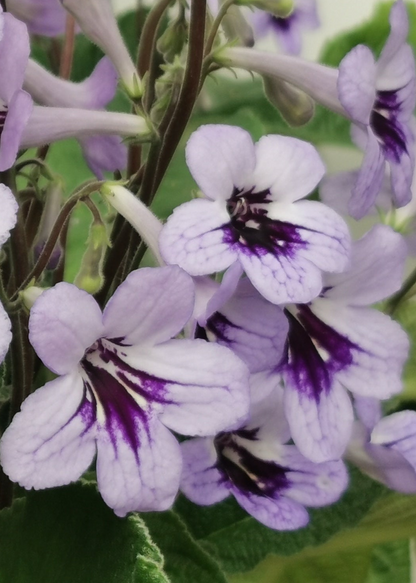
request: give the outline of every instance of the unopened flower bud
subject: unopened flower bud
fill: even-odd
[[[62,192],[62,186],[60,182],[53,182],[49,187],[46,194],[45,204],[40,224],[39,230],[37,235],[34,250],[36,260],[40,255],[52,230],[60,211],[63,199]],[[62,250],[58,242],[55,246],[48,262],[47,268],[53,270],[58,266],[62,254]]]
[[[82,259],[81,268],[74,281],[75,285],[91,294],[97,293],[101,288],[104,282],[102,267],[103,259],[109,243],[105,225],[99,221],[94,221],[90,229],[89,236],[87,244],[87,248]]]
[[[250,47],[254,45],[254,36],[252,28],[243,15],[240,8],[237,6],[231,5],[228,10],[222,21],[222,26],[227,37],[231,41],[238,39],[240,45]]]
[[[176,55],[180,54],[186,42],[188,33],[187,29],[186,22],[182,15],[179,15],[177,19],[168,26],[165,31],[159,39],[157,43],[157,48],[163,55],[166,61],[172,62]]]
[[[35,286],[29,286],[29,287],[20,292],[19,291],[19,296],[23,303],[26,308],[30,310],[35,302],[38,298],[47,288],[42,288]]]
[[[278,110],[289,125],[297,127],[305,124],[310,121],[314,114],[315,108],[314,101],[307,94],[288,83],[277,78],[265,76],[263,78],[265,94],[269,100]]]

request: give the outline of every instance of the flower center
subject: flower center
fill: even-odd
[[[381,143],[385,154],[390,159],[399,162],[402,154],[407,151],[406,136],[402,126],[398,119],[402,103],[399,100],[398,92],[404,89],[402,88],[398,90],[378,91],[377,94],[370,120],[370,124]]]

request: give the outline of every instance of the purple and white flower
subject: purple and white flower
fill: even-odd
[[[263,10],[255,10],[251,18],[251,21],[256,39],[272,33],[275,39],[285,53],[296,55],[300,54],[302,46],[302,34],[304,30],[319,28],[320,23],[319,18],[317,13],[316,0],[296,0],[295,5],[291,13],[285,18],[274,15]]]
[[[325,276],[324,288],[319,297],[307,305],[287,306],[286,311],[289,321],[289,330],[287,352],[278,369],[285,381],[285,410],[293,438],[303,455],[316,462],[339,458],[345,449],[351,434],[353,419],[352,405],[345,389],[363,397],[386,399],[402,390],[401,372],[408,353],[409,342],[406,335],[399,325],[384,314],[368,306],[387,297],[400,288],[407,251],[403,238],[386,226],[378,225],[353,245],[351,267],[346,273]]]
[[[190,500],[199,505],[209,505],[217,503],[232,494],[243,508],[256,519],[267,526],[279,530],[293,530],[305,526],[310,519],[304,506],[315,507],[324,506],[335,502],[346,488],[348,481],[346,469],[341,460],[316,464],[303,457],[294,445],[284,445],[290,440],[290,432],[284,416],[282,404],[282,392],[276,376],[260,373],[251,377],[251,387],[254,400],[260,391],[263,397],[253,403],[250,421],[233,432],[221,432],[214,437],[192,439],[181,444],[184,460],[181,490]]]
[[[191,136],[186,148],[187,164],[205,198],[190,201],[177,208],[167,222],[160,236],[160,251],[167,263],[177,264],[194,276],[222,271],[238,260],[252,283],[264,297],[273,303],[306,302],[317,296],[322,288],[322,272],[341,272],[347,266],[349,259],[350,239],[346,223],[332,210],[316,201],[301,201],[317,184],[324,174],[324,166],[316,151],[310,144],[293,138],[274,135],[265,136],[255,145],[249,134],[241,128],[223,125],[207,125],[200,128]]]
[[[17,18],[26,24],[30,33],[38,35],[49,36],[56,36],[65,32],[66,13],[59,1],[60,0],[7,0],[7,10]]]
[[[352,437],[345,455],[346,459],[358,466],[363,472],[392,489],[407,494],[416,493],[416,412],[406,410],[382,418],[381,406],[379,400],[361,397],[354,399],[355,408],[358,418],[354,423]]]
[[[179,333],[193,313],[194,289],[192,279],[176,266],[147,268],[132,272],[116,291],[102,313],[92,296],[68,283],[61,283],[43,293],[36,301],[31,310],[29,325],[30,340],[40,358],[59,377],[29,395],[0,442],[1,462],[6,475],[26,488],[40,489],[66,484],[79,478],[88,469],[97,453],[96,463],[98,486],[104,500],[120,517],[131,511],[163,510],[171,506],[178,490],[182,465],[179,444],[169,430],[188,435],[209,435],[241,425],[248,413],[248,369],[236,356],[224,347],[196,340],[170,339]]]

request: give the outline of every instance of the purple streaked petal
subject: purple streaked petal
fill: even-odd
[[[245,365],[229,350],[216,344],[198,340],[173,340],[153,348],[147,353],[126,350],[127,360],[131,366],[161,379],[166,383],[165,403],[160,418],[163,423],[174,431],[186,435],[211,435],[240,425],[247,417],[249,404],[248,387],[248,371]]]
[[[358,45],[347,54],[341,62],[339,66],[338,86],[339,98],[343,106],[354,121],[365,125],[369,125],[370,116],[376,95],[376,66],[373,54],[367,46],[363,45]]]
[[[380,96],[384,95],[388,97],[395,95],[397,96],[397,110],[396,114],[399,119],[403,119],[407,121],[413,113],[416,99],[415,94],[415,62],[413,52],[410,46],[405,43],[397,52],[391,60],[387,63],[381,65],[379,60],[377,64],[377,72],[376,87]]]
[[[350,343],[352,361],[337,371],[337,379],[349,390],[365,397],[373,397],[381,399],[386,399],[400,392],[403,387],[401,377],[404,363],[407,357],[409,348],[409,341],[406,334],[398,323],[379,311],[370,308],[346,306],[337,303],[327,302],[323,299],[319,299],[314,302],[313,313],[323,322],[337,332]]]
[[[184,204],[177,208],[169,218],[161,233],[159,241],[161,254],[167,263],[176,264],[192,275],[205,275],[226,269],[237,260],[237,253],[227,241],[224,235],[223,227],[229,223],[230,219],[224,203],[198,199]]]
[[[278,530],[295,530],[304,527],[309,521],[309,517],[305,508],[296,502],[284,497],[280,497],[274,499],[249,493],[244,493],[234,487],[231,490],[240,506],[244,509],[257,520],[270,528]]]
[[[291,430],[292,437],[300,452],[307,458],[314,462],[319,463],[339,459],[344,452],[351,434],[353,419],[353,412],[351,402],[347,394],[335,378],[326,391],[322,390],[318,396],[313,391],[313,387],[305,384],[301,386],[294,378],[285,374],[285,392],[284,401],[286,414]],[[297,373],[302,376],[302,370]]]
[[[0,219],[0,247],[6,242],[10,234],[10,230],[12,230],[16,223],[16,216],[18,209],[18,204],[11,190],[4,184],[0,182],[0,206],[1,210]]]
[[[2,304],[0,302],[0,363],[3,362],[8,350],[10,344],[12,339],[11,323],[9,317]]]
[[[416,411],[405,410],[388,416],[380,420],[374,428],[371,437],[371,443],[377,445],[384,445],[395,451],[400,453],[412,466],[416,471]]]
[[[103,313],[104,335],[108,338],[122,338],[124,344],[151,346],[169,340],[180,332],[193,313],[194,301],[194,286],[191,277],[182,270],[176,266],[156,268],[145,268],[132,272],[118,288],[106,306]]]
[[[357,182],[354,187],[350,201],[348,206],[350,214],[356,219],[362,218],[374,204],[377,196],[383,184],[385,159],[380,145],[375,135],[371,129],[367,127],[367,144],[363,162],[358,174]]]
[[[99,307],[93,297],[86,292],[69,283],[62,282],[44,292],[36,301],[31,310],[29,322],[29,338],[38,355],[47,367],[57,374],[66,374],[72,372],[77,366],[87,348],[103,335],[102,315]]]
[[[331,461],[318,464],[314,463],[307,459],[299,452],[295,446],[282,446],[281,464],[290,470],[285,474],[290,484],[285,492],[286,496],[305,506],[317,507],[331,504],[338,500],[341,495],[348,485],[348,473],[346,468],[342,461]]]
[[[271,200],[287,203],[292,202],[304,197],[314,189],[325,173],[325,167],[316,149],[310,144],[295,138],[276,135],[269,135],[261,138],[255,146],[256,165],[252,179],[257,192],[269,189],[271,194]]]
[[[228,482],[224,475],[217,467],[217,455],[212,438],[197,438],[186,441],[181,444],[181,448],[183,459],[183,469],[181,481],[181,490],[187,498],[196,504],[205,506],[215,504],[221,501],[230,494]]]
[[[393,200],[395,207],[400,207],[404,206],[410,202],[412,198],[412,184],[414,173],[414,161],[415,139],[413,134],[404,124],[401,129],[406,142],[406,148],[401,152],[399,156],[388,157],[390,169],[391,187]]]
[[[157,419],[148,417],[144,425],[139,418],[134,419],[136,427],[137,449],[133,450],[129,441],[125,436],[123,425],[117,423],[117,418],[112,419],[111,435],[107,426],[100,428],[97,439],[97,478],[99,490],[106,504],[114,510],[115,514],[122,517],[131,511],[161,511],[170,508],[178,491],[182,467],[180,447],[174,436]]]
[[[365,306],[373,304],[388,297],[400,289],[402,284],[407,253],[407,247],[403,237],[388,226],[379,224],[374,227],[352,246],[351,267],[342,274],[329,274],[324,276],[325,292],[324,297],[338,302],[352,304],[356,306]]]
[[[114,172],[116,169],[120,171],[125,169],[127,165],[127,147],[119,136],[92,136],[88,138],[84,138],[79,140],[87,164],[90,169],[96,176],[99,180],[103,180],[104,176],[103,172]]]
[[[276,304],[296,302],[301,303],[308,302],[319,294],[322,288],[322,281],[321,272],[309,261],[303,257],[280,255],[276,257],[270,253],[264,254],[245,254],[240,254],[240,260],[247,274],[255,288],[269,301]]]
[[[76,480],[86,471],[92,462],[96,451],[95,440],[95,413],[91,404],[85,397],[82,379],[77,372],[54,380],[37,390],[26,399],[1,440],[0,451],[1,462],[5,472],[11,479],[27,489],[39,489],[64,485]]]
[[[17,19],[9,13],[3,13],[2,17],[4,21],[3,36],[0,42],[0,97],[7,106],[9,104],[14,94],[22,88],[25,70],[28,60],[30,52],[29,37],[25,24]]]
[[[252,175],[255,165],[255,150],[250,134],[244,130],[238,127],[218,124],[201,126],[197,131],[193,133],[186,146],[186,160],[191,173],[203,193],[212,200],[225,200],[230,197],[235,187],[239,188],[252,187]]]
[[[22,90],[18,90],[11,98],[0,139],[0,172],[9,169],[15,162],[20,146],[21,140],[28,122],[33,110],[33,101],[29,94]]]

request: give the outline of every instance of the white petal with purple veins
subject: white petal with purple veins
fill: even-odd
[[[182,466],[182,460],[179,445],[172,433],[167,429],[155,418],[148,418],[146,424],[137,423],[135,436],[137,441],[137,448],[133,450],[132,443],[126,438],[125,428],[116,424],[112,425],[110,434],[107,426],[100,428],[97,441],[97,479],[100,492],[107,505],[111,507],[118,516],[124,516],[131,511],[166,510],[171,506],[178,491]]]
[[[36,301],[31,310],[29,329],[29,338],[38,355],[47,367],[57,374],[65,374],[71,372],[82,358],[86,349],[103,335],[102,314],[98,304],[91,295],[69,283],[62,282],[50,289],[45,291]]]
[[[146,268],[133,271],[117,289],[106,306],[103,313],[104,335],[108,338],[123,338],[123,343],[127,344],[152,346],[170,339],[178,334],[192,315],[194,300],[194,286],[191,277],[177,266],[169,266],[158,269]]]
[[[96,451],[94,416],[91,404],[85,399],[82,378],[75,373],[53,380],[37,390],[25,400],[21,408],[4,434],[0,446],[1,463],[5,472],[11,479],[27,489],[33,488],[38,489],[60,486],[76,480],[86,471],[92,462]]]
[[[186,146],[186,160],[191,173],[203,193],[212,200],[225,200],[230,197],[235,187],[253,187],[252,174],[255,164],[255,154],[253,142],[249,133],[238,127],[218,124],[201,126],[190,138]]]
[[[256,192],[270,189],[272,199],[279,202],[293,202],[304,197],[314,189],[325,173],[325,167],[316,149],[310,144],[295,138],[277,135],[269,135],[261,138],[256,145],[256,165],[253,176],[253,182],[256,188]]]
[[[226,240],[222,226],[229,224],[230,218],[223,202],[214,202],[199,199],[188,202],[177,208],[169,218],[161,233],[159,241],[161,254],[167,263],[176,264],[192,275],[204,275],[227,269],[237,258],[237,254]]]

